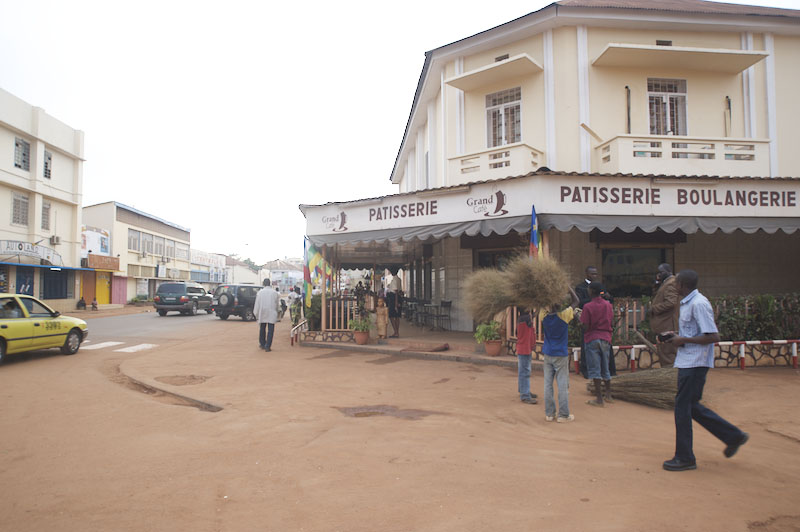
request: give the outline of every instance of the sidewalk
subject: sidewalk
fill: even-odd
[[[134,314],[149,312],[154,312],[154,308],[152,304],[143,306],[110,304],[108,305],[100,305],[100,309],[93,311],[90,306],[87,310],[79,310],[75,309],[64,312],[62,314],[75,317],[86,320],[92,318],[110,317],[114,316]]]

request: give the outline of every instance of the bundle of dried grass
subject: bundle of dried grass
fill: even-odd
[[[611,390],[613,398],[663,409],[673,409],[675,396],[677,391],[677,378],[678,370],[674,368],[661,368],[659,369],[643,370],[619,376],[612,379]],[[587,385],[587,391],[594,393],[593,383],[590,379]]]
[[[465,279],[466,297],[466,307],[476,321],[481,322],[489,322],[499,312],[504,310],[512,304],[509,299],[506,280],[498,270],[492,269],[482,269],[472,273]]]
[[[569,290],[568,275],[554,260],[544,257],[533,260],[526,256],[520,255],[510,261],[503,273],[507,285],[506,289],[513,304],[522,307],[530,309],[546,309],[555,304],[564,302],[568,296]]]

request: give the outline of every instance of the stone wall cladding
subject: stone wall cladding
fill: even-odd
[[[352,331],[302,331],[300,334],[300,343],[307,342],[326,342],[349,343],[356,343]]]

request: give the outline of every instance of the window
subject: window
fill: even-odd
[[[165,256],[165,241],[164,237],[154,237],[154,254],[158,256]]]
[[[487,138],[488,148],[500,146],[521,141],[521,124],[520,111],[521,89],[519,87],[486,95],[487,123]]]
[[[189,245],[181,243],[176,243],[176,258],[180,260],[189,260],[190,254]]]
[[[47,201],[42,201],[42,210],[41,229],[49,231],[50,229],[50,218],[51,204]]]
[[[169,240],[166,240],[166,256],[169,258],[175,258],[175,241],[171,240],[167,239]]]
[[[52,155],[49,151],[45,150],[44,155],[44,167],[43,174],[44,178],[51,179],[52,159]]]
[[[128,233],[128,250],[139,251],[140,249],[140,237],[141,233],[138,231],[129,228]]]
[[[20,307],[15,298],[5,297],[0,299],[0,318],[7,319],[23,318],[24,316]]]
[[[23,297],[22,301],[29,313],[30,317],[52,317],[52,311],[37,301],[32,299],[24,298]],[[57,272],[60,274],[61,272]]]
[[[650,129],[650,135],[687,135],[687,126],[686,122],[687,108],[686,99],[687,95],[686,80],[656,79],[650,78],[648,82],[648,98]]]
[[[30,171],[30,143],[16,136],[15,141],[15,156],[14,163],[15,167],[26,171]]]
[[[154,235],[142,232],[141,235],[141,252],[148,254],[153,254],[153,236]]]
[[[17,193],[13,193],[12,220],[12,224],[27,226],[28,224],[29,200],[27,195]]]

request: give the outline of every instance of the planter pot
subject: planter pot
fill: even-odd
[[[360,345],[364,345],[368,343],[370,335],[368,331],[354,331],[353,333],[356,344]]]
[[[503,344],[501,340],[486,340],[484,343],[484,347],[487,355],[492,356],[498,356],[502,350]]]

